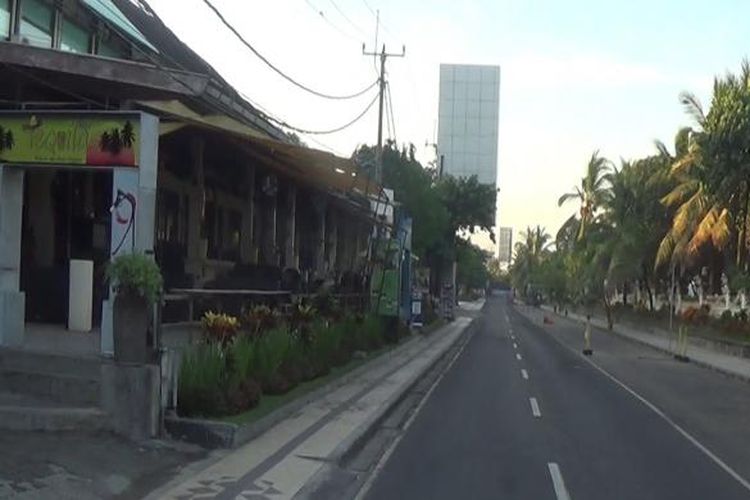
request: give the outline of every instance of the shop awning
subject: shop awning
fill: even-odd
[[[382,189],[351,159],[339,157],[327,152],[286,143],[269,138],[261,132],[225,115],[201,115],[177,100],[166,101],[136,101],[139,106],[170,118],[174,121],[163,121],[160,125],[160,135],[166,135],[188,126],[194,126],[224,133],[252,156],[302,183],[312,184],[323,189],[332,189],[343,193],[371,197],[378,197]]]

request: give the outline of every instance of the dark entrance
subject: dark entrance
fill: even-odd
[[[68,296],[70,259],[92,260],[94,264],[93,302],[93,325],[98,326],[101,322],[101,305],[108,292],[105,277],[105,266],[109,259],[110,239],[110,210],[112,195],[112,172],[78,169],[30,168],[25,172],[23,214],[21,270],[21,289],[26,293],[26,322],[65,324],[68,322]]]

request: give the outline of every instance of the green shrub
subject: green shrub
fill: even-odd
[[[366,316],[360,327],[363,333],[361,333],[364,344],[363,348],[369,350],[375,350],[381,347],[384,341],[384,323],[382,318],[379,315],[371,314]]]
[[[228,348],[228,354],[231,360],[231,377],[237,380],[245,380],[258,377],[256,361],[257,342],[245,334],[235,338]]]
[[[119,255],[108,265],[106,273],[115,291],[119,294],[127,294],[142,297],[150,304],[156,303],[164,285],[160,269],[152,257],[137,253]]]
[[[310,358],[314,365],[318,374],[323,374],[328,372],[333,365],[336,352],[341,344],[342,334],[342,330],[335,325],[329,326],[325,321],[319,320],[314,322],[311,328],[311,340],[309,350]]]
[[[729,324],[734,318],[733,314],[731,310],[724,310],[720,316],[720,321],[725,324]]]
[[[220,345],[200,343],[193,346],[184,352],[180,368],[178,384],[178,412],[184,416],[211,416],[224,414],[226,409],[224,394],[227,379],[226,360]]]
[[[745,309],[741,309],[734,314],[734,319],[739,322],[742,323],[747,323],[748,321],[748,314],[746,310]]]
[[[289,349],[292,339],[289,330],[286,326],[278,326],[266,332],[261,338],[256,339],[256,348],[255,355],[258,378],[265,392],[274,393],[284,392],[288,388],[280,378],[281,374],[280,369],[284,363],[289,353]]]

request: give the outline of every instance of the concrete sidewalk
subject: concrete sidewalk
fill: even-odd
[[[369,430],[375,427],[408,390],[451,348],[472,321],[467,317],[459,317],[456,321],[428,335],[408,343],[377,360],[371,368],[360,373],[319,400],[310,403],[257,438],[236,450],[216,453],[211,460],[187,468],[173,481],[150,494],[147,498],[155,499],[168,498],[190,499],[195,498],[265,498],[282,499],[293,498],[327,463],[336,462],[366,439]]]
[[[750,381],[750,360],[713,351],[702,347],[689,344],[687,354],[691,361],[697,364],[746,381]],[[626,325],[615,324],[612,331],[616,334],[633,341],[656,349],[669,354],[674,354],[676,347],[676,340],[663,336],[651,333],[647,333]],[[591,324],[600,329],[609,331],[606,320],[592,316]],[[585,323],[585,316],[574,313],[568,313],[568,319]],[[552,307],[546,306],[540,306],[545,312],[555,314]],[[557,317],[565,317],[558,313]]]

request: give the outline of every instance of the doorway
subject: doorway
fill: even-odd
[[[101,323],[102,302],[109,295],[105,274],[106,265],[109,260],[110,238],[110,212],[113,176],[112,171],[101,171],[90,169],[61,169],[41,168],[27,168],[25,172],[21,253],[21,288],[26,296],[25,318],[27,322],[68,325],[68,308],[71,259],[79,259],[93,262],[93,289],[92,324],[96,329]]]

